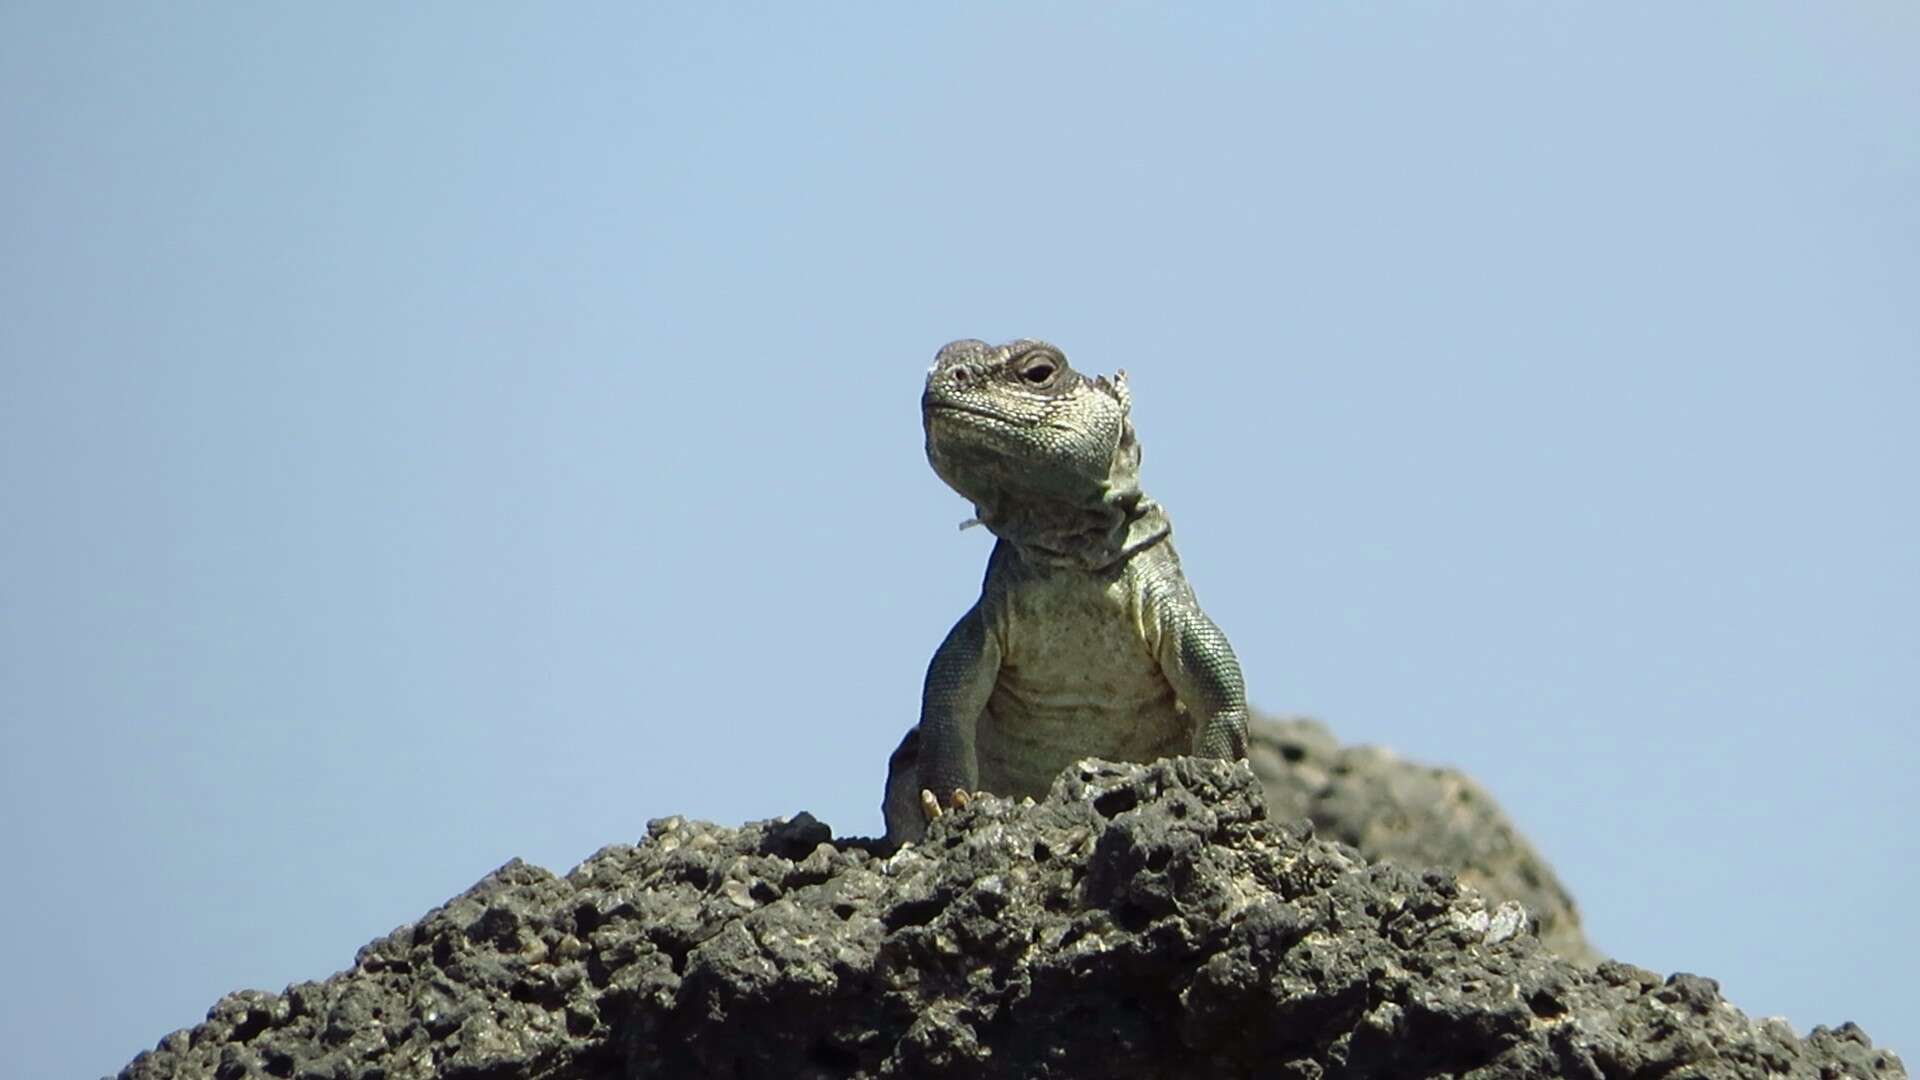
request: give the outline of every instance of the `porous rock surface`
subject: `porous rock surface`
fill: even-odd
[[[1851,1025],[1798,1037],[1780,1021],[1751,1021],[1721,999],[1712,980],[1609,963],[1585,967],[1545,950],[1520,904],[1493,904],[1440,870],[1415,875],[1314,836],[1311,823],[1268,819],[1259,782],[1246,764],[1180,758],[1147,766],[1081,762],[1036,806],[987,796],[934,824],[925,843],[882,859],[865,841],[838,841],[810,815],[731,828],[673,818],[652,822],[645,843],[605,848],[564,878],[514,861],[423,919],[361,949],[352,970],[278,994],[242,992],[221,1000],[200,1027],[172,1034],[121,1072],[124,1078],[585,1078],[678,1076],[1179,1077],[1904,1077],[1900,1062]]]
[[[1575,902],[1544,859],[1523,838],[1487,791],[1459,770],[1416,764],[1380,747],[1341,745],[1325,726],[1309,718],[1255,718],[1250,725],[1250,764],[1263,782],[1272,819],[1312,819],[1320,836],[1352,844],[1369,861],[1387,861],[1416,872],[1429,867],[1443,867],[1491,900],[1520,902],[1537,920],[1539,938],[1552,950],[1571,959],[1596,961],[1602,958],[1585,940]]]

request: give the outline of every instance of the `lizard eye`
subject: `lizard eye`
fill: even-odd
[[[1023,367],[1020,373],[1021,378],[1031,384],[1039,385],[1051,380],[1057,369],[1056,365],[1050,360],[1042,358],[1034,361]]]

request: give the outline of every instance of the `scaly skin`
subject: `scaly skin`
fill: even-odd
[[[1139,447],[1131,425],[1125,376],[1090,378],[1072,370],[1055,346],[1026,340],[999,346],[963,339],[939,350],[921,401],[929,459],[938,476],[975,505],[978,520],[997,535],[978,603],[952,628],[928,665],[919,723],[891,757],[884,809],[889,844],[919,839],[930,814],[964,801],[967,792],[1040,797],[1060,771],[1087,756],[1142,763],[1180,754],[1245,758],[1247,714],[1241,671],[1227,639],[1199,607],[1172,548],[1168,516],[1138,488]]]

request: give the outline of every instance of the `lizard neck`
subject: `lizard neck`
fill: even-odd
[[[1171,521],[1158,503],[1142,496],[1126,504],[1067,510],[1003,514],[996,520],[982,517],[981,521],[1018,551],[1025,560],[1036,565],[1093,571],[1116,565],[1170,537]]]

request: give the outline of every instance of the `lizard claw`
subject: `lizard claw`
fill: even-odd
[[[920,805],[925,818],[929,823],[943,816],[947,808],[943,808],[940,801],[930,789],[922,789],[920,793]],[[966,809],[970,804],[972,798],[966,790],[957,789],[949,795],[948,806],[954,810]]]

